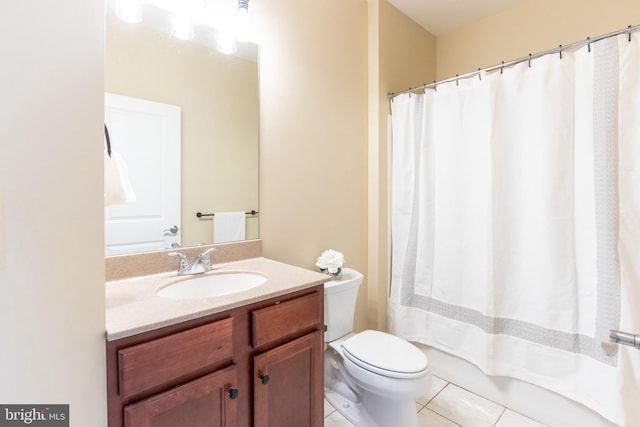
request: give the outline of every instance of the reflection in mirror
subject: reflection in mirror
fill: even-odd
[[[181,40],[171,35],[171,18],[164,10],[144,4],[141,23],[128,23],[118,18],[114,12],[115,0],[108,3],[106,26],[105,91],[138,102],[150,102],[177,108],[179,112],[179,181],[180,206],[178,223],[160,223],[152,227],[157,234],[171,234],[172,226],[178,226],[179,232],[171,242],[184,246],[213,243],[215,233],[216,216],[196,217],[197,212],[210,213],[259,211],[258,200],[258,47],[251,43],[237,43],[237,54],[225,55],[216,50],[215,30],[201,25],[194,27],[194,40]],[[136,177],[153,168],[151,160],[159,157],[153,146],[165,137],[149,136],[157,131],[144,133],[147,153],[126,157],[127,148],[117,144],[126,144],[122,129],[116,125],[110,132],[112,148],[122,153],[129,169],[132,183],[137,197],[138,211],[144,211],[148,205],[145,193],[136,188]],[[106,241],[110,240],[109,222],[115,223],[128,216],[126,205],[106,207]],[[245,239],[258,239],[258,215],[246,215]],[[150,249],[149,245],[134,244],[123,250],[116,241],[106,255]],[[153,243],[151,249],[166,249],[166,243]],[[106,109],[105,121],[113,120],[113,115]],[[161,188],[151,192],[157,198]]]

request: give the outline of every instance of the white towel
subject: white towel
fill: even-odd
[[[246,215],[245,212],[226,212],[222,213],[215,213],[213,224],[213,243],[219,243],[243,240],[245,240],[245,219]]]
[[[124,161],[119,153],[112,151],[110,157],[105,149],[104,154],[104,200],[105,206],[109,206],[115,204],[131,203],[136,201],[136,196],[131,185],[129,178],[128,170]]]

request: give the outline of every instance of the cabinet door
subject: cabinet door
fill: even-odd
[[[149,398],[129,405],[124,408],[124,427],[174,427],[178,426],[201,427],[235,427],[237,423],[237,392],[235,388],[237,383],[237,369],[234,365],[192,381],[186,384]]]
[[[308,427],[321,427],[323,423],[323,371],[322,334],[319,330],[254,357],[254,427],[280,427],[285,426]]]

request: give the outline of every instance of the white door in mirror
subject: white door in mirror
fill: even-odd
[[[125,159],[132,187],[136,195],[136,202],[105,207],[105,255],[116,255],[174,247],[181,244],[180,225],[180,175],[181,109],[177,106],[107,93],[105,93],[105,123],[109,130],[111,147]]]

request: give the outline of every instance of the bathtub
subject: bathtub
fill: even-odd
[[[553,392],[529,383],[508,377],[488,376],[474,365],[462,359],[439,350],[418,343],[414,343],[427,355],[432,373],[436,376],[481,396],[551,427],[583,426],[596,427],[617,427],[615,425],[587,407]]]

